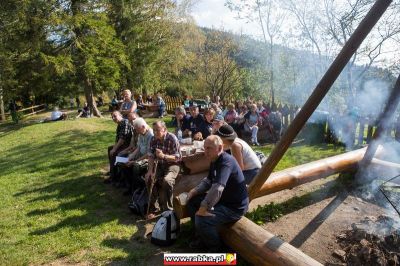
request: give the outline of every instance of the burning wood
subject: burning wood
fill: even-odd
[[[337,241],[343,250],[335,250],[333,255],[350,265],[400,265],[400,227],[395,225],[395,221],[391,218],[387,216],[379,216],[377,217],[367,217],[359,223],[353,223],[350,229],[343,233],[337,236]]]

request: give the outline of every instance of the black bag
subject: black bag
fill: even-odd
[[[135,214],[138,215],[145,216],[147,211],[148,201],[148,193],[146,187],[138,187],[133,193],[131,201],[128,204],[129,209]]]

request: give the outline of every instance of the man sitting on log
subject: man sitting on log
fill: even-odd
[[[136,118],[132,123],[134,130],[138,136],[136,144],[134,150],[130,153],[128,157],[128,161],[122,169],[123,175],[126,179],[128,187],[127,191],[123,194],[127,195],[132,193],[135,189],[140,187],[144,187],[144,180],[142,176],[147,172],[148,164],[148,154],[149,150],[150,142],[153,137],[153,130],[151,129],[143,118]]]
[[[190,244],[191,248],[197,248],[204,246],[208,252],[221,252],[221,241],[217,231],[217,227],[227,223],[234,222],[238,220],[248,211],[249,199],[243,174],[241,169],[235,158],[223,151],[223,143],[220,137],[215,135],[210,135],[205,141],[204,145],[205,155],[211,162],[208,176],[202,180],[202,182],[188,193],[188,211],[192,221],[195,226],[197,239]]]
[[[153,128],[154,136],[150,142],[150,148],[148,156],[149,158],[149,168],[145,178],[146,184],[149,192],[152,184],[154,184],[150,198],[149,207],[150,212],[147,216],[147,219],[151,219],[155,217],[156,206],[155,205],[157,198],[161,211],[173,210],[173,187],[175,183],[175,180],[179,173],[180,169],[181,154],[179,141],[175,135],[168,132],[164,121],[157,121],[153,123]],[[153,170],[155,166],[154,161],[158,161],[156,172],[154,181],[153,179]]]
[[[115,164],[116,157],[120,151],[128,147],[132,137],[132,127],[128,120],[123,118],[122,114],[118,111],[114,111],[112,114],[112,118],[115,123],[118,124],[116,131],[116,137],[114,145],[108,147],[108,154],[110,169],[110,178],[105,180],[105,183],[117,182],[119,181],[117,176]]]

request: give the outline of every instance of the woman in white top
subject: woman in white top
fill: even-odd
[[[242,169],[246,184],[249,184],[252,180],[257,174],[261,167],[261,163],[255,152],[252,149],[245,141],[237,137],[236,133],[231,126],[225,124],[218,129],[215,134],[221,137],[223,141],[225,150],[230,150],[231,154],[237,161],[241,169]]]

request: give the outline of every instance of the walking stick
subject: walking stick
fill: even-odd
[[[156,180],[156,173],[158,164],[158,160],[156,159],[154,162],[153,168],[153,172],[150,178],[150,184],[148,196],[148,204],[146,214],[146,220],[150,210],[150,204],[152,193],[153,188]]]

